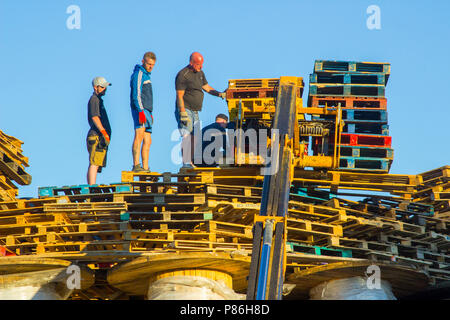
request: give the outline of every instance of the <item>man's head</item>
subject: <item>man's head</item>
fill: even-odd
[[[196,72],[197,72],[201,71],[203,64],[204,60],[202,55],[198,52],[195,52],[191,54],[189,64],[192,69]]]
[[[94,91],[97,95],[102,96],[106,93],[106,88],[112,84],[108,82],[107,82],[105,78],[103,77],[97,77],[93,79],[92,84]]]
[[[147,72],[151,72],[155,64],[156,60],[156,55],[152,52],[146,52],[143,57],[142,64],[144,68]]]
[[[218,114],[215,119],[216,123],[219,123],[223,128],[227,128],[226,127],[228,123],[228,117],[224,114]]]

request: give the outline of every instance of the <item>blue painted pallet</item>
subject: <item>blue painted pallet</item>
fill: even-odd
[[[370,135],[383,136],[389,136],[389,125],[383,123],[377,122],[359,122],[349,123],[349,121],[344,121],[344,126],[342,132],[344,134]],[[331,137],[335,136],[334,135],[334,128],[331,133]],[[355,145],[361,145],[364,143],[358,143]],[[319,119],[322,121],[326,121],[328,120]],[[331,140],[329,141],[334,141],[334,138]]]
[[[361,122],[382,122],[386,123],[388,119],[387,118],[387,110],[369,110],[347,109],[342,109],[342,118],[344,121]],[[334,120],[336,115],[321,115],[319,116],[312,116],[312,120],[318,120],[322,119],[329,120]],[[331,110],[335,110],[335,108],[328,108]]]
[[[60,187],[53,186],[47,187],[38,187],[38,193],[39,197],[50,197],[68,195],[82,195],[104,193],[111,193],[128,192],[132,192],[132,188],[130,184],[126,184],[116,183],[118,184],[104,185],[89,185],[85,184],[81,185],[66,186]]]
[[[303,253],[310,254],[325,256],[332,256],[343,257],[352,258],[352,251],[348,249],[338,249],[315,246],[306,245],[290,242],[286,242],[286,250],[292,252],[299,252]]]
[[[384,172],[388,172],[392,163],[392,160],[388,159],[367,158],[359,157],[345,157],[340,157],[339,169],[345,170],[366,171]]]
[[[343,157],[366,158],[386,159],[393,160],[394,154],[394,150],[390,148],[382,147],[378,147],[356,146],[340,146],[340,156]],[[330,145],[328,150],[334,150],[334,146]]]
[[[343,133],[358,134],[366,134],[381,135],[388,136],[389,134],[389,125],[380,123],[369,123],[363,122],[365,123],[347,123],[345,124],[343,129]]]
[[[305,197],[306,197],[313,200],[327,201],[337,196],[325,191],[312,189],[308,188],[296,187],[291,192],[291,193]]]
[[[314,73],[321,72],[348,72],[371,73],[383,73],[390,74],[390,63],[368,62],[345,61],[329,60],[315,60],[314,69]]]
[[[310,74],[310,83],[325,84],[377,84],[386,86],[387,82],[388,82],[389,74],[379,73],[366,74],[354,73],[341,73],[328,72],[324,73],[316,73]]]
[[[309,88],[309,94],[319,96],[353,96],[376,97],[385,97],[385,87],[382,85],[373,85],[339,84],[326,84],[310,83]]]
[[[421,203],[405,202],[407,203],[400,203],[399,205],[399,209],[405,211],[412,214],[416,214],[428,216],[433,216],[435,212],[434,207],[433,205],[429,205]]]

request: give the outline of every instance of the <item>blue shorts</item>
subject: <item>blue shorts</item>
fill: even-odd
[[[175,110],[175,117],[178,125],[178,129],[179,129],[181,135],[184,136],[188,134],[193,134],[194,126],[195,125],[200,126],[198,111],[193,111],[187,108],[185,108],[185,110],[190,120],[190,121],[185,124],[185,123],[180,121],[180,115],[178,107],[176,107]]]
[[[139,121],[139,110],[138,112],[135,108],[131,108],[132,116],[133,117],[134,129],[138,129],[144,127],[146,132],[152,133],[152,129],[153,121],[152,113],[149,110],[145,109],[144,110],[145,115],[146,117],[146,121],[144,124],[140,124]]]

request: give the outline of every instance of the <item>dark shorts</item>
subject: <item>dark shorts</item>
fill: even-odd
[[[134,129],[138,129],[144,127],[146,132],[152,133],[152,129],[153,121],[152,113],[149,110],[145,109],[144,110],[145,115],[146,117],[146,121],[144,124],[140,124],[139,121],[139,110],[138,112],[135,108],[131,108],[132,116],[133,117]]]
[[[90,165],[93,165],[101,167],[106,167],[107,155],[107,153],[108,147],[103,148],[99,146],[100,141],[99,136],[95,135],[91,135],[86,138],[87,148],[89,155],[89,161]]]
[[[188,116],[190,120],[186,123],[181,122],[180,119],[180,115],[178,107],[176,107],[175,110],[175,117],[178,125],[178,129],[179,129],[181,135],[184,136],[188,134],[192,134],[195,126],[200,126],[199,117],[198,111],[193,111],[189,109],[185,109]],[[200,129],[199,127],[197,128]]]

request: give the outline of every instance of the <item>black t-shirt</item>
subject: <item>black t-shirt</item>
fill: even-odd
[[[88,136],[95,135],[102,135],[94,123],[91,117],[98,116],[102,124],[109,136],[111,137],[111,129],[108,117],[103,102],[102,98],[93,93],[88,103],[88,120],[90,128],[89,133],[88,131]]]
[[[203,99],[204,95],[202,87],[208,83],[206,79],[205,75],[203,71],[196,72],[188,66],[177,73],[175,84],[177,90],[184,90],[184,103],[185,107],[193,111],[201,111],[202,107]]]
[[[202,164],[196,163],[196,165],[201,166],[217,166],[219,158],[226,155],[226,151],[229,146],[227,144],[227,136],[226,129],[222,127],[219,123],[215,122],[207,126],[202,129]],[[221,154],[216,155],[215,148],[218,144],[220,145],[222,150]],[[212,164],[210,159],[208,164],[205,160],[205,156],[211,156],[214,160]],[[212,144],[214,143],[209,150],[205,149]]]

